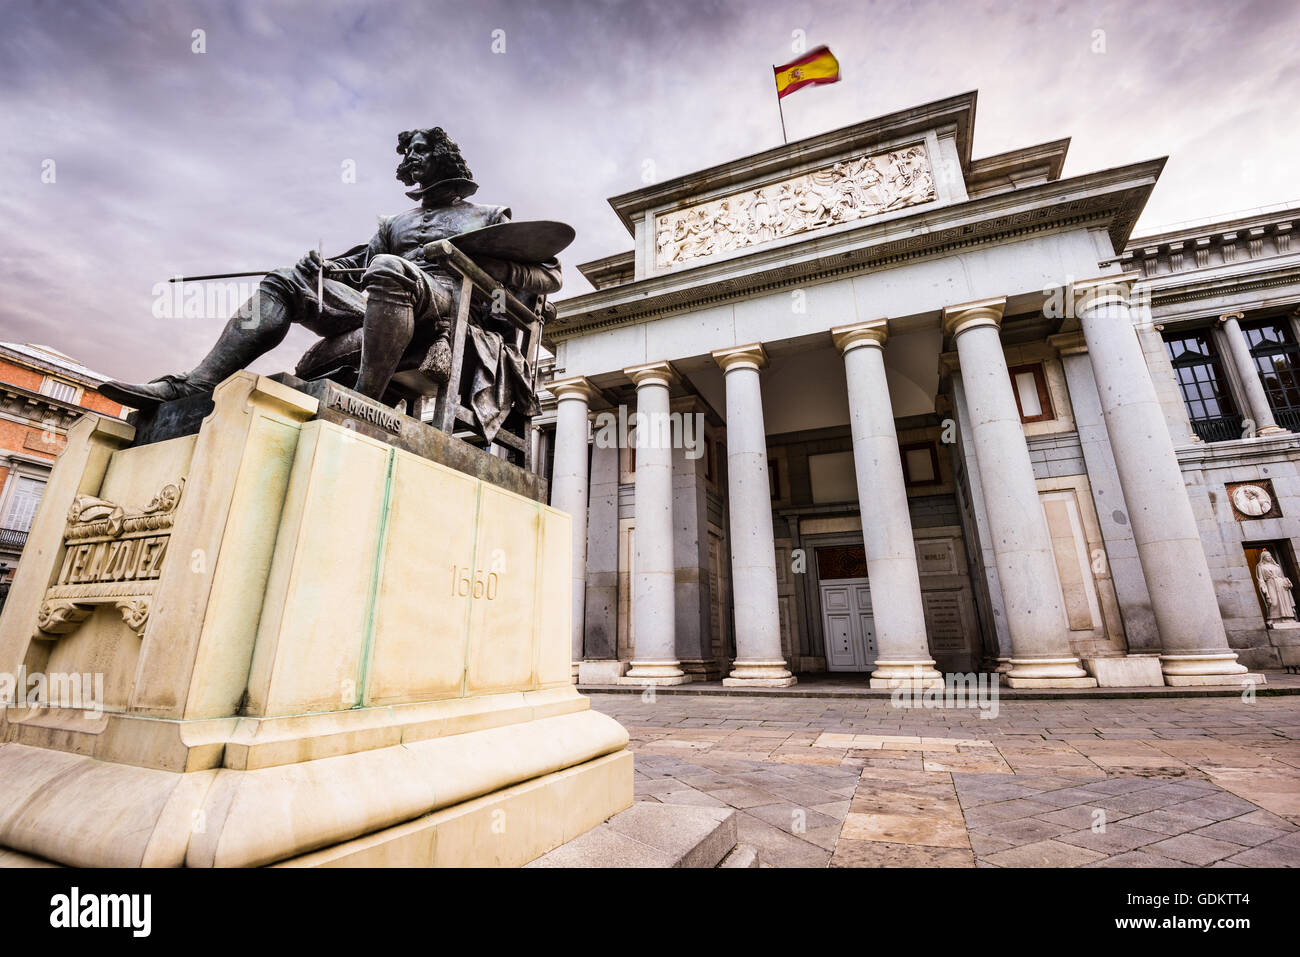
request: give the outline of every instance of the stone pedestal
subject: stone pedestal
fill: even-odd
[[[1083,664],[1088,673],[1096,678],[1099,687],[1163,687],[1165,683],[1162,673],[1159,657],[1155,655],[1128,655],[1120,656],[1084,658]]]
[[[570,526],[568,516],[502,485],[529,482],[503,463],[345,389],[329,386],[318,397],[243,371],[220,384],[199,430],[147,428],[154,441],[138,444],[133,426],[91,415],[78,421],[51,478],[0,625],[0,672],[99,677],[99,701],[17,700],[0,725],[0,849],[74,866],[252,866],[273,864],[522,865],[632,803],[631,760],[623,727],[590,709],[570,682]],[[405,449],[444,446],[460,457],[469,474]]]

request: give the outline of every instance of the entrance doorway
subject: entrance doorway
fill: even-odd
[[[830,671],[873,671],[877,654],[871,596],[863,545],[826,545],[815,549],[822,614],[823,635],[826,643],[827,667]]]

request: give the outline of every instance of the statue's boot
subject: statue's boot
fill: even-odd
[[[414,334],[414,310],[409,302],[382,297],[372,288],[368,297],[362,335],[362,351],[356,391],[381,401],[402,357]]]
[[[99,391],[112,400],[136,409],[150,409],[161,403],[211,391],[221,382],[282,342],[291,324],[288,307],[276,296],[260,290],[229,319],[218,340],[205,358],[190,373],[178,375],[169,374],[144,384],[133,384],[112,380],[100,385]]]

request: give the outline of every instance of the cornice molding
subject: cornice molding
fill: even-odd
[[[745,275],[734,275],[736,259],[684,267],[657,274],[637,282],[606,288],[556,303],[561,315],[547,327],[549,337],[557,342],[580,335],[636,322],[646,317],[670,315],[805,284],[817,282],[1033,234],[1106,225],[1111,231],[1131,229],[1164,165],[1161,159],[954,204],[926,209],[912,216],[882,221],[874,220],[835,233],[818,233],[788,245],[782,245],[741,256],[758,267]]]

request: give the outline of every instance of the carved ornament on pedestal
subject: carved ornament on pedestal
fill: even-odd
[[[97,605],[112,605],[121,615],[124,622],[138,636],[142,636],[148,621],[152,593],[161,571],[185,479],[165,485],[144,508],[133,512],[116,503],[86,495],[77,495],[69,511],[64,536],[64,552],[56,582],[48,588],[37,617],[36,639],[50,640],[72,632],[91,616]]]

